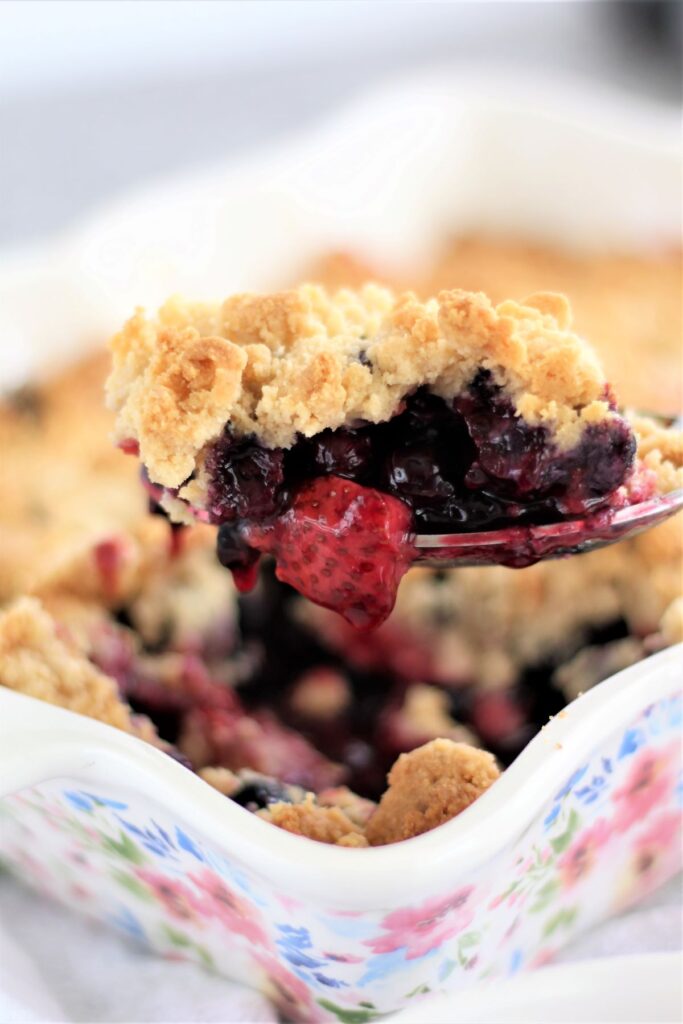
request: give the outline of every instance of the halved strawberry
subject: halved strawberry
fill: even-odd
[[[250,546],[275,557],[277,576],[314,602],[339,612],[357,628],[374,628],[388,616],[394,606],[398,584],[410,565],[414,553],[410,539],[412,516],[410,509],[396,498],[340,477],[328,476],[315,479],[303,485],[295,495],[288,509],[267,528],[248,528],[244,536]]]

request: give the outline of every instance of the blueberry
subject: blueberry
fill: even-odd
[[[341,428],[337,430],[325,430],[315,437],[311,443],[314,468],[320,473],[335,475],[357,480],[366,475],[371,469],[373,457],[373,446],[368,428],[356,429]]]
[[[284,476],[284,454],[282,449],[268,449],[249,438],[236,440],[227,428],[209,454],[206,462],[211,479],[209,490],[209,503],[210,513],[214,521],[219,522],[241,519],[263,520],[274,516],[279,508],[280,492]]]
[[[288,788],[275,780],[264,778],[257,781],[246,783],[230,797],[233,801],[250,810],[263,809],[270,804],[280,802],[292,803],[292,797]]]
[[[259,556],[258,552],[248,546],[242,537],[238,526],[231,523],[223,523],[219,528],[217,536],[217,556],[220,563],[225,567],[231,569],[247,568],[255,563]]]

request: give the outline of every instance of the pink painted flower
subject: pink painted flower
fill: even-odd
[[[327,951],[323,951],[322,956],[330,960],[341,963],[354,964],[363,962],[363,958],[347,954],[339,954]]]
[[[681,831],[681,817],[678,811],[668,811],[659,815],[637,836],[618,891],[617,900],[620,907],[635,903],[653,891],[661,884],[681,869],[682,852],[680,835]]]
[[[400,909],[389,914],[382,920],[382,927],[388,933],[364,942],[376,953],[389,953],[401,948],[406,948],[406,959],[411,960],[423,956],[466,928],[474,918],[473,910],[466,905],[474,888],[470,886],[461,889],[444,899],[431,900],[419,907]]]
[[[256,953],[255,959],[265,973],[265,983],[263,987],[266,994],[280,1012],[283,1020],[295,1022],[306,1022],[306,1024],[315,1024],[324,1019],[317,1008],[308,986],[273,957]]]
[[[161,903],[171,916],[179,920],[195,920],[205,914],[204,908],[193,892],[180,881],[173,880],[148,869],[136,868],[135,872],[136,876],[147,885],[157,899]]]
[[[300,901],[288,896],[281,894],[275,894],[276,898],[283,908],[289,911],[294,911],[301,908],[303,905]]]
[[[204,913],[208,916],[216,918],[231,932],[242,935],[252,943],[269,946],[268,936],[261,922],[261,916],[256,907],[227,887],[221,878],[205,868],[200,873],[188,873],[188,877],[202,894],[203,898],[202,903]]]
[[[569,888],[578,882],[590,872],[596,863],[598,852],[609,840],[611,833],[611,826],[606,820],[601,818],[596,821],[579,835],[561,857],[558,862],[562,882],[565,888]]]
[[[529,968],[532,969],[541,967],[553,962],[557,952],[556,950],[549,948],[541,948],[536,954],[529,963]]]
[[[68,859],[74,863],[80,871],[92,871],[93,867],[92,863],[80,847],[73,847],[67,854]]]
[[[72,883],[71,888],[71,894],[77,901],[90,900],[93,895],[91,891],[77,883]]]
[[[623,785],[614,791],[612,798],[617,806],[613,822],[614,829],[619,832],[625,831],[644,818],[652,809],[665,800],[673,788],[675,780],[675,761],[680,756],[679,743],[675,743],[661,750],[644,749],[636,758]]]

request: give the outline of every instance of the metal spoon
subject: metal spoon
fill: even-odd
[[[598,549],[632,537],[663,522],[683,509],[683,488],[615,511],[601,510],[585,518],[548,525],[508,527],[498,530],[475,533],[449,533],[416,535],[414,542],[416,552],[414,563],[444,568],[495,565],[523,568],[542,560],[557,559]],[[639,410],[636,416],[655,420],[666,429],[683,430],[683,415],[673,416]]]
[[[452,533],[415,536],[416,556],[413,563],[445,568],[492,565],[502,565],[521,568],[542,560],[559,558],[591,551],[631,537],[663,522],[683,509],[683,488],[621,509],[613,513],[601,511],[582,519],[546,525],[510,527],[498,530],[478,533]]]

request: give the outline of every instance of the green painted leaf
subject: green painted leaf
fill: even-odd
[[[570,844],[580,824],[581,819],[575,810],[571,809],[564,832],[550,840],[551,848],[558,854],[564,852]]]
[[[194,948],[203,966],[208,969],[214,969],[215,965],[212,957],[206,948],[198,944],[194,944]]]
[[[374,1010],[376,1005],[371,1002],[367,1001],[360,1001],[359,1006]]]
[[[119,839],[117,840],[103,834],[103,839],[102,844],[103,848],[109,852],[117,855],[137,865],[143,864],[147,859],[134,842],[121,830],[119,834]]]
[[[145,885],[133,876],[123,871],[118,870],[114,870],[111,875],[117,882],[137,897],[148,902],[153,902],[154,898]]]
[[[536,900],[529,908],[531,913],[536,913],[546,909],[555,898],[560,887],[560,882],[556,879],[552,879],[545,883],[538,891],[536,895]]]
[[[432,990],[425,984],[420,984],[410,992],[407,994],[406,998],[411,998],[417,995],[429,993]],[[359,1005],[365,1005],[364,1003]]]
[[[570,926],[575,919],[577,912],[577,907],[565,908],[560,910],[547,921],[543,930],[543,938],[547,937],[553,934],[560,928],[565,928]]]
[[[578,911],[577,907],[568,908],[565,912],[564,921],[564,926],[568,928],[573,924],[576,918]]]
[[[477,932],[468,932],[459,937],[458,943],[461,949],[467,948],[477,944],[481,941],[481,933]]]
[[[193,944],[190,938],[184,933],[177,930],[166,924],[164,924],[162,929],[169,940],[173,945],[179,948],[184,948],[192,946]]]
[[[319,999],[318,1004],[325,1009],[335,1015],[342,1024],[369,1024],[369,1022],[390,1016],[391,1014],[380,1013],[373,1009],[366,1008],[348,1009],[338,1006],[326,999]]]

